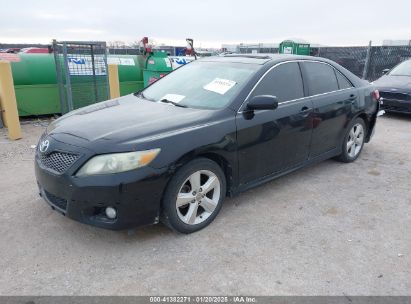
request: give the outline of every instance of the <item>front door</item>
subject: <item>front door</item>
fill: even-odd
[[[252,115],[246,112],[246,108],[241,109],[236,118],[240,184],[245,184],[276,172],[281,171],[305,161],[308,157],[311,138],[311,116],[313,109],[311,98],[304,98],[304,88],[299,64],[295,61],[277,65],[263,77],[251,94],[248,99],[260,95],[272,95],[277,97],[280,105],[274,110],[256,110]]]

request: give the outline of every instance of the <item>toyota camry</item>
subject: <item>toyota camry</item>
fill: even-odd
[[[373,133],[379,108],[379,93],[373,86],[357,77],[336,63],[322,58],[291,55],[227,55],[201,59],[178,69],[139,92],[72,111],[51,123],[40,139],[36,152],[35,171],[40,194],[53,209],[70,218],[80,222],[108,229],[125,229],[161,222],[180,233],[191,233],[205,227],[215,219],[221,208],[225,197],[231,196],[308,165],[331,158],[348,163],[356,160]]]

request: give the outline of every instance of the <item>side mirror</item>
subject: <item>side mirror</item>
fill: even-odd
[[[273,110],[277,108],[278,106],[278,100],[276,96],[268,95],[259,95],[251,98],[247,105],[247,109],[250,110]]]
[[[390,70],[391,69],[386,69],[382,70],[383,75],[387,74]]]

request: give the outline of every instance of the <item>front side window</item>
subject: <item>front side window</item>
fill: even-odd
[[[298,63],[293,62],[291,63],[287,63],[281,64],[272,69],[260,82],[253,92],[251,97],[261,95],[272,95],[277,97],[279,102],[287,101],[297,99],[304,97],[304,93],[303,84],[302,80],[301,73]]]
[[[232,98],[236,96],[242,88],[257,70],[261,68],[262,65],[241,63],[214,62],[198,60],[190,63],[174,71],[165,77],[154,83],[143,91],[143,98],[158,102],[168,100],[183,106],[188,107],[210,109],[217,109],[222,108],[228,105]]]
[[[314,95],[321,94],[338,90],[339,88],[335,72],[333,67],[332,67],[327,64],[315,62],[303,62],[306,73],[306,79],[308,86],[309,95]]]

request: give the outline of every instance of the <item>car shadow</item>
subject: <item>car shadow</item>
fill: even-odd
[[[241,205],[251,203],[257,198],[269,196],[275,203],[276,199],[272,192],[274,188],[281,192],[295,180],[303,180],[313,175],[317,175],[328,170],[330,166],[343,166],[344,164],[331,160],[327,160],[301,169],[288,174],[231,197],[226,197],[221,211],[219,215],[211,225],[217,225],[221,227],[233,211]],[[75,234],[88,234],[90,238],[97,242],[110,243],[136,243],[140,244],[157,242],[166,239],[178,239],[190,236],[175,232],[170,229],[160,222],[160,223],[128,230],[114,231],[99,228],[78,223],[68,219],[71,231]],[[204,233],[207,229],[195,233],[195,236]],[[85,244],[88,241],[84,240]]]
[[[100,228],[75,221],[56,213],[55,211],[51,211],[50,215],[52,216],[55,224],[53,234],[71,234],[71,237],[77,242],[84,243],[87,247],[87,243],[93,242],[91,243],[111,244],[115,243],[118,245],[122,243],[133,242],[142,242],[151,241],[157,238],[163,238],[178,234],[170,230],[163,224],[161,222],[157,224],[133,228],[126,230],[112,230]]]
[[[383,115],[388,118],[393,118],[405,121],[411,121],[411,112],[410,114],[402,113],[387,112]]]

